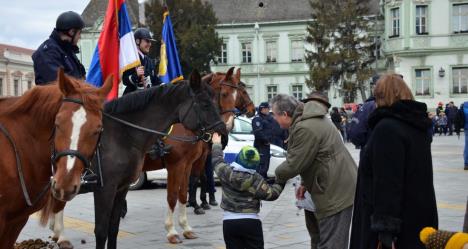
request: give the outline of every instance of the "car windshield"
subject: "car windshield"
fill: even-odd
[[[252,134],[252,127],[251,122],[249,119],[243,118],[236,118],[235,121],[235,125],[232,132],[236,134]]]

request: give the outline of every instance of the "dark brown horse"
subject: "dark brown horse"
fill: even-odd
[[[196,238],[188,222],[186,213],[187,193],[188,180],[193,165],[198,168],[197,172],[202,172],[208,151],[207,143],[203,142],[197,142],[195,144],[169,139],[164,142],[173,146],[170,154],[165,157],[164,165],[160,159],[153,160],[145,156],[143,171],[162,169],[166,164],[168,173],[167,200],[169,207],[165,225],[168,232],[167,237],[168,241],[172,243],[178,243],[182,241],[174,227],[173,216],[177,201],[179,201],[179,223],[183,230],[184,237],[189,239]],[[203,81],[208,83],[214,90],[214,101],[217,105],[222,116],[222,120],[226,122],[231,119],[232,114],[231,110],[235,107],[249,116],[255,115],[255,107],[245,89],[245,84],[240,81],[240,68],[234,76],[232,67],[227,73],[217,73],[208,75],[203,77]],[[63,234],[63,203],[55,203],[58,205],[54,209],[55,214],[52,219],[50,228],[54,231],[53,237],[59,239],[59,241],[65,241]],[[181,124],[177,124],[173,126],[171,135],[188,136],[194,136],[193,132],[184,128]]]
[[[82,81],[64,75],[63,70],[59,69],[57,83],[33,88],[20,97],[9,98],[0,101],[0,160],[0,234],[0,248],[5,249],[12,248],[20,232],[26,223],[30,215],[44,207],[48,198],[52,194],[58,199],[65,201],[71,200],[79,191],[81,176],[93,155],[97,144],[102,125],[101,109],[106,97],[112,86],[112,78],[108,78],[103,88],[98,89],[91,86]]]

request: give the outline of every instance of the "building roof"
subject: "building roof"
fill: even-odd
[[[33,54],[35,50],[30,49],[26,48],[19,47],[6,44],[1,44],[0,42],[0,54],[3,55],[5,51],[8,51],[19,54],[31,55]]]
[[[259,22],[301,20],[311,19],[312,10],[308,0],[238,0],[202,0],[209,3],[212,5],[220,24],[234,23]],[[369,7],[372,14],[378,14],[380,11],[380,0],[369,0]]]
[[[93,27],[98,19],[105,17],[104,16],[107,9],[108,1],[102,0],[91,0],[89,4],[86,7],[81,15],[85,23],[85,27]],[[126,5],[129,16],[132,24],[138,26],[139,22],[139,7],[138,0],[126,0]]]

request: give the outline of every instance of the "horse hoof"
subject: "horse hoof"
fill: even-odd
[[[183,236],[187,239],[196,239],[198,238],[193,231],[185,231],[184,233],[183,231]]]
[[[58,247],[61,249],[72,249],[74,248],[72,244],[68,241],[62,241],[58,243]]]
[[[167,237],[167,238],[169,242],[169,243],[173,244],[177,244],[182,243],[182,241],[178,235],[176,234],[177,235],[172,235]]]
[[[51,239],[52,241],[57,242],[59,238],[57,237],[53,237],[52,235]]]

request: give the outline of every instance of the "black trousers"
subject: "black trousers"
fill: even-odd
[[[264,245],[262,225],[261,221],[257,219],[236,219],[232,220],[223,220],[223,232],[224,240],[226,245],[226,249],[263,249]]]

